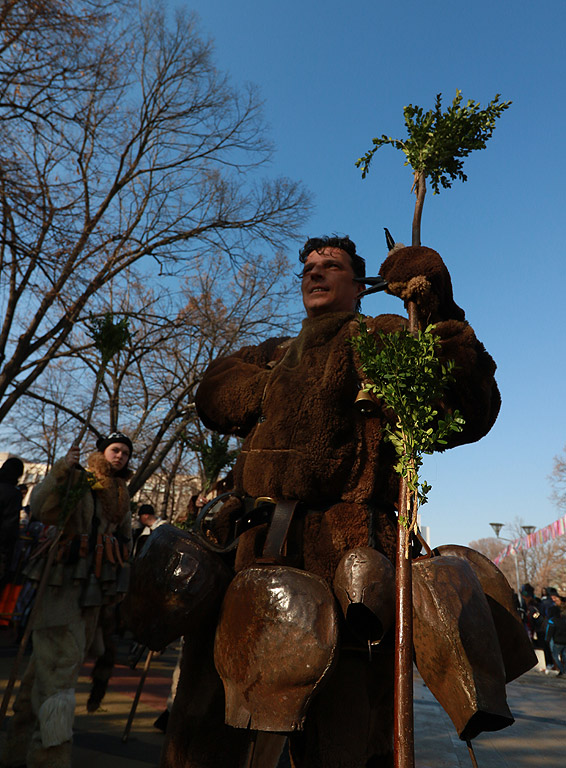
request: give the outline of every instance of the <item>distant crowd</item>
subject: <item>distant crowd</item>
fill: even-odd
[[[535,649],[544,650],[546,668],[557,670],[560,676],[566,674],[566,597],[559,595],[555,587],[546,587],[541,590],[541,597],[536,597],[534,587],[526,582],[521,588],[520,610],[525,627]]]

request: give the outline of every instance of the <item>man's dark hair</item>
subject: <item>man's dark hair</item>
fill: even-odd
[[[366,271],[365,259],[356,252],[356,245],[348,236],[340,237],[335,234],[330,236],[325,236],[309,238],[304,245],[299,251],[299,259],[302,264],[305,264],[310,253],[314,251],[319,252],[325,248],[338,248],[348,253],[355,277],[366,277]],[[361,312],[361,300],[358,300],[355,308],[356,312]]]
[[[150,515],[156,517],[155,511],[154,507],[150,504],[143,504],[139,507],[138,512],[138,517],[141,517],[143,515]]]
[[[356,251],[356,245],[348,236],[340,237],[336,235],[325,236],[309,238],[299,252],[299,259],[301,263],[305,263],[309,254],[315,251],[319,252],[325,248],[338,248],[346,252],[350,257],[352,267],[356,277],[365,277],[365,260]]]

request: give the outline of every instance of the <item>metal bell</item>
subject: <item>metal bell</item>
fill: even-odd
[[[125,562],[119,570],[118,575],[116,582],[116,592],[125,594],[128,590],[130,581],[130,572],[131,568],[130,563]]]
[[[30,580],[35,581],[40,581],[45,565],[45,559],[39,557],[29,561],[24,568],[22,572],[25,577]]]
[[[102,564],[100,579],[102,583],[110,582],[114,582],[116,579],[116,566],[108,561],[109,560],[104,560]]]
[[[358,547],[347,551],[337,566],[334,579],[334,592],[348,625],[354,634],[365,644],[377,646],[393,623],[395,616],[395,572],[392,563],[381,553],[369,547]]]
[[[374,397],[370,392],[360,389],[354,403],[354,407],[360,412],[364,414],[372,414],[376,412],[378,405]]]
[[[83,607],[91,607],[100,606],[102,603],[102,593],[99,582],[95,575],[91,572],[82,597],[81,603]]]
[[[48,584],[50,586],[60,587],[63,585],[64,575],[64,565],[61,561],[53,566],[49,575]]]
[[[73,576],[74,581],[85,581],[88,576],[88,563],[86,558],[81,557],[76,564]]]

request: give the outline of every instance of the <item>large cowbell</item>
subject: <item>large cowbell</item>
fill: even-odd
[[[414,645],[416,665],[426,684],[451,718],[461,739],[468,741],[484,731],[497,731],[513,723],[513,718],[506,701],[505,683],[530,668],[535,657],[528,645],[528,639],[512,604],[512,591],[502,573],[483,556],[465,547],[449,545],[435,549],[436,557],[418,559],[413,566]]]
[[[155,651],[162,650],[177,638],[189,632],[200,632],[202,627],[218,612],[225,591],[233,575],[231,569],[224,563],[219,555],[208,550],[195,534],[164,523],[152,532],[138,557],[133,561],[130,588],[123,605],[127,623],[138,641]]]
[[[257,565],[240,571],[233,580],[224,599],[216,634],[214,653],[215,665],[224,685],[226,705],[226,724],[236,727],[282,732],[302,729],[309,703],[332,668],[336,657],[338,638],[338,615],[334,597],[328,585],[317,576],[302,570],[280,565]]]

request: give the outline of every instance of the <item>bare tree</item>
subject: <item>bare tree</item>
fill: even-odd
[[[528,566],[532,574],[532,583],[539,595],[543,587],[555,587],[561,595],[566,595],[566,538],[560,537],[526,551]]]
[[[49,471],[56,459],[65,454],[78,430],[77,421],[78,412],[82,407],[75,395],[71,381],[64,375],[65,365],[63,361],[55,361],[52,367],[50,376],[42,380],[41,394],[28,391],[29,397],[20,399],[16,408],[12,410],[2,425],[2,440],[28,461],[43,466],[44,473]]]
[[[201,264],[223,252],[241,269],[277,249],[296,232],[309,210],[309,198],[299,184],[283,178],[264,180],[259,175],[273,152],[262,119],[260,102],[254,88],[237,89],[214,67],[211,44],[200,36],[194,17],[178,14],[172,22],[160,6],[138,15],[125,3],[61,2],[38,2],[45,13],[32,14],[13,45],[6,48],[2,75],[5,95],[19,76],[16,96],[0,102],[0,275],[2,280],[0,346],[0,422],[54,361],[69,350],[72,329],[98,308],[100,294],[128,294],[128,286],[119,278],[136,273],[159,285],[186,271],[198,255]],[[75,41],[60,67],[50,48],[39,47],[40,73],[35,80],[29,70],[31,46],[49,10],[63,23],[62,8],[79,10],[68,33]],[[13,0],[0,19],[5,26],[25,4]],[[97,12],[94,35],[82,22],[89,7]],[[185,397],[181,397],[169,407],[181,409]]]
[[[171,515],[185,483],[189,495],[203,489],[204,478],[199,455],[193,446],[201,444],[207,433],[201,426],[194,408],[194,393],[204,371],[212,359],[243,345],[275,334],[288,335],[290,278],[288,262],[281,254],[232,270],[229,257],[219,252],[215,259],[195,259],[183,282],[155,288],[130,270],[124,276],[128,282],[97,297],[100,313],[110,311],[129,320],[131,342],[111,359],[102,381],[102,387],[90,432],[92,444],[98,433],[119,428],[131,435],[135,447],[134,476],[130,484],[131,494],[140,493],[151,478],[151,484],[161,483],[162,514]],[[6,420],[23,452],[31,448],[36,456],[51,449],[53,441],[43,444],[33,425],[58,417],[52,424],[60,446],[70,444],[82,422],[99,364],[99,360],[87,331],[78,326],[62,347],[51,375],[41,379],[20,398],[19,406]]]
[[[469,546],[473,549],[478,551],[485,555],[492,561],[498,556],[507,544],[500,539],[493,537],[482,538],[482,539],[470,542]],[[514,559],[514,555],[504,559],[498,566],[507,579],[513,590],[516,591],[516,573]]]
[[[562,513],[566,512],[566,446],[562,452],[554,457],[552,474],[548,475],[552,490],[550,498],[556,506]]]
[[[536,595],[540,595],[543,587],[554,586],[561,594],[566,595],[566,537],[561,537],[532,547],[518,549],[516,554],[510,554],[501,561],[498,566],[505,576],[514,590],[516,590],[517,572],[519,577],[519,584],[529,583],[534,587]],[[492,537],[471,542],[469,546],[481,552],[493,560],[507,547],[508,542]],[[511,533],[509,538],[522,539],[525,535],[519,522],[509,528]],[[517,571],[515,564],[515,558],[517,562]]]
[[[91,42],[107,24],[114,2],[107,0],[4,0],[0,9],[0,99],[1,121],[13,120],[48,125],[71,119],[74,113],[74,92],[84,90],[95,80],[98,56],[92,54]],[[125,0],[122,5],[130,4]]]

